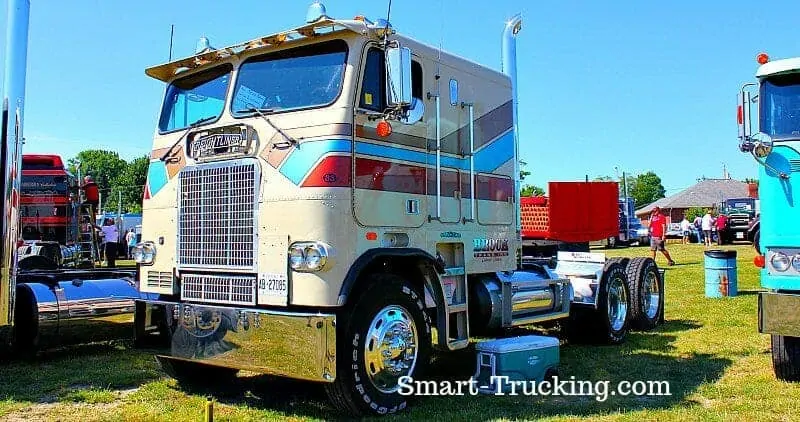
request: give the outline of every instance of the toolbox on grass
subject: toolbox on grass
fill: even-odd
[[[556,374],[560,359],[559,350],[559,339],[552,337],[531,335],[518,337],[492,340],[480,342],[476,345],[477,357],[477,365],[476,372],[473,378],[477,383],[478,391],[491,394],[498,392],[508,392],[511,388],[510,382],[517,381],[539,381]]]

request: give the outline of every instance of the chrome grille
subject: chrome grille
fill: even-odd
[[[173,278],[173,274],[170,272],[148,271],[147,276],[146,283],[149,288],[164,289],[170,289],[172,286]]]
[[[257,229],[256,209],[260,172],[254,160],[239,160],[184,168],[180,175],[178,225],[178,265],[183,268],[210,268],[254,271]]]
[[[256,293],[256,276],[240,275],[222,276],[216,275],[184,274],[181,279],[181,295],[182,299],[229,304],[250,305],[255,305]]]

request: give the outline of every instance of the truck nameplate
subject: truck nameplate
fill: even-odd
[[[255,131],[248,126],[241,126],[237,125],[210,129],[196,134],[193,139],[189,142],[187,150],[188,156],[194,159],[199,159],[223,156],[227,157],[247,155],[251,153],[252,140]]]
[[[480,258],[497,257],[508,256],[509,252],[509,243],[508,239],[493,239],[477,238],[473,240],[473,252],[475,258]]]

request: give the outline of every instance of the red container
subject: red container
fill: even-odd
[[[549,182],[548,187],[549,197],[521,197],[521,210],[522,238],[527,239],[545,239],[569,242],[587,242],[605,239],[619,235],[619,223],[618,188],[617,182]]]

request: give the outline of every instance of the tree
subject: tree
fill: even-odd
[[[127,164],[116,152],[103,150],[85,150],[77,154],[77,156],[68,160],[68,165],[74,171],[77,167],[78,162],[80,162],[80,173],[82,177],[86,175],[91,175],[98,186],[102,195],[105,197],[110,194],[112,184],[125,168]]]
[[[646,172],[648,173],[639,174],[634,181],[633,186],[629,186],[628,191],[630,196],[634,197],[634,202],[637,209],[653,202],[661,198],[665,198],[665,190],[662,184],[661,178],[651,171]]]
[[[702,207],[693,207],[688,209],[687,209],[685,213],[687,218],[690,222],[694,220],[695,218],[699,216],[700,217],[704,216],[706,212],[706,208]]]
[[[608,175],[604,176],[598,176],[593,179],[595,181],[606,181],[604,182],[616,181],[618,184],[619,193],[619,197],[621,198],[626,196],[624,190],[627,189],[627,195],[631,196],[632,187],[636,181],[636,177],[627,173],[625,178],[628,186],[623,185],[621,178],[617,180]]]
[[[522,181],[528,176],[533,173],[529,172],[531,171],[523,170],[522,168],[528,165],[527,164],[524,160],[519,160],[520,168],[521,168],[520,173],[520,180]]]
[[[123,170],[114,181],[109,202],[109,206],[117,201],[121,194],[123,211],[132,212],[140,212],[141,210],[144,187],[146,180],[149,161],[148,156],[143,156],[137,158],[126,164]]]
[[[545,192],[544,191],[541,187],[533,185],[525,185],[521,190],[520,196],[524,197],[535,196],[543,196]]]

